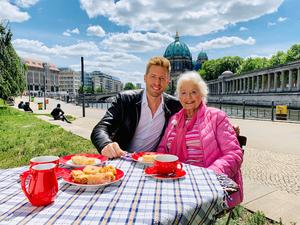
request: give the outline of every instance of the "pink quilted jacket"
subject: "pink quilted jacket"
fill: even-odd
[[[200,138],[200,142],[204,151],[204,158],[205,168],[211,169],[218,173],[226,174],[239,185],[239,191],[231,195],[232,200],[227,202],[230,208],[240,203],[243,199],[243,186],[241,173],[240,169],[243,157],[243,154],[237,139],[235,132],[224,111],[214,108],[207,107],[203,102],[198,111],[197,119],[199,126]],[[168,137],[167,135],[172,126],[174,126],[174,122],[172,122],[180,112],[172,116],[166,129],[163,137],[156,151],[173,154],[166,149],[166,144]]]

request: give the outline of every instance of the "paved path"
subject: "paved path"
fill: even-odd
[[[286,225],[292,222],[296,222],[300,224],[300,130],[300,124],[295,124],[283,122],[231,119],[232,123],[241,126],[241,135],[247,136],[248,140],[245,150],[244,160],[242,168],[244,181],[245,197],[243,205],[250,210],[255,211],[260,210],[264,212],[266,216],[277,221],[281,218]],[[40,118],[52,123],[58,124],[65,129],[85,138],[89,139],[90,135],[92,129],[104,114],[106,112],[98,109],[86,108],[86,117],[82,117],[82,108],[69,103],[69,104],[56,100],[50,99],[46,110],[37,111],[37,103],[43,99],[37,99],[31,106],[35,113],[49,113],[59,102],[66,114],[72,115],[77,118],[71,125],[61,121],[55,121],[46,116],[40,116]],[[19,103],[17,98],[16,103]]]

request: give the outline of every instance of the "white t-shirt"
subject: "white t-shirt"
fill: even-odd
[[[165,114],[163,108],[163,96],[161,96],[162,100],[158,108],[153,117],[152,118],[152,113],[149,107],[146,94],[146,90],[145,90],[142,97],[141,112],[140,119],[134,135],[130,145],[130,149],[134,152],[147,151],[153,151],[158,143],[165,121]]]

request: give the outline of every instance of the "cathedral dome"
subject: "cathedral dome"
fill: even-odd
[[[203,49],[198,55],[197,60],[201,62],[204,61],[208,60],[208,56],[207,55],[205,51],[204,53]]]
[[[172,58],[178,57],[182,57],[190,59],[192,59],[192,57],[189,49],[187,45],[183,42],[179,41],[179,36],[177,32],[176,34],[175,41],[168,45],[168,46],[165,51],[164,56],[165,57],[169,59]]]

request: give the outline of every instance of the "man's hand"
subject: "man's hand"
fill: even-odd
[[[114,143],[111,143],[107,145],[102,149],[101,154],[106,157],[111,158],[118,158],[125,155],[126,153],[126,152],[122,150],[119,146],[117,142],[112,142]]]

